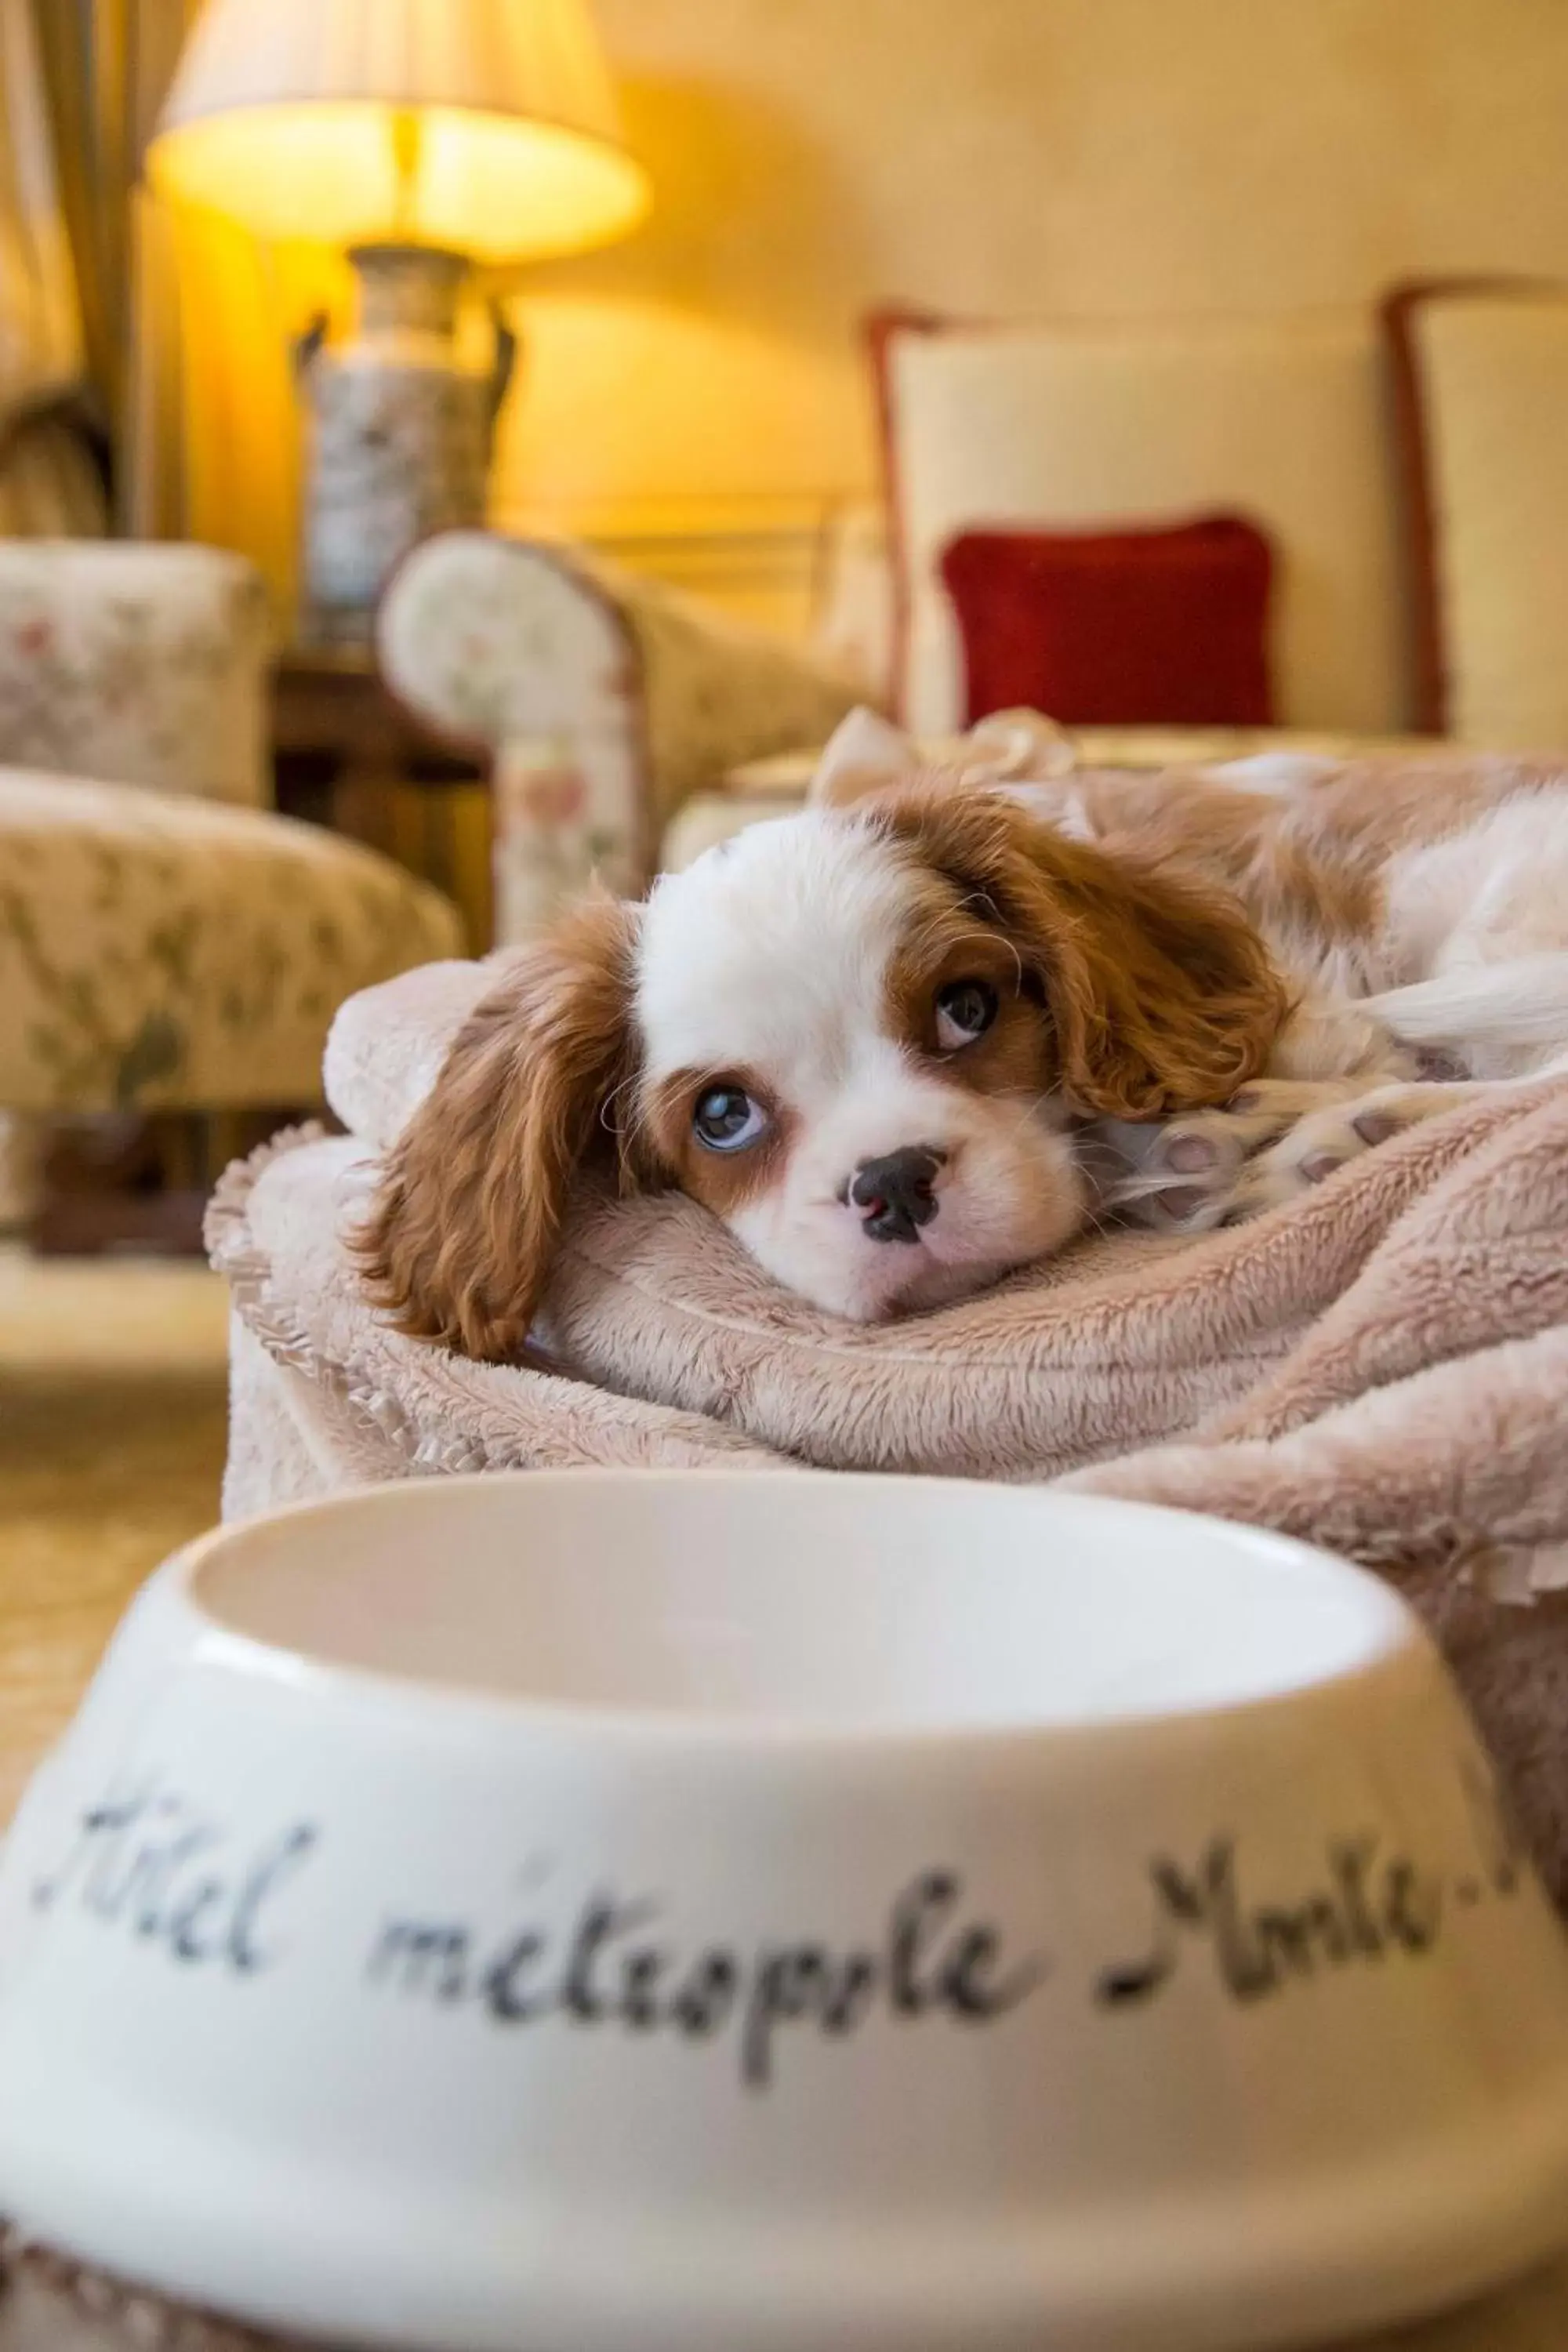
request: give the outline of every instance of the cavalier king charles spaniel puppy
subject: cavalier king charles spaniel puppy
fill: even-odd
[[[1049,778],[1033,787],[937,775],[890,785],[855,763],[805,813],[754,825],[659,881],[643,904],[592,897],[509,963],[456,1040],[433,1090],[389,1154],[360,1244],[373,1291],[403,1329],[487,1360],[515,1357],[525,1342],[580,1170],[597,1160],[627,1190],[679,1186],[719,1217],[778,1282],[820,1307],[865,1322],[943,1305],[1062,1246],[1107,1208],[1168,1229],[1199,1231],[1285,1197],[1410,1120],[1450,1107],[1456,1087],[1416,1084],[1418,1045],[1446,1045],[1451,1073],[1496,1079],[1545,1067],[1568,1041],[1568,954],[1538,955],[1525,993],[1443,982],[1489,956],[1475,935],[1489,880],[1494,963],[1522,934],[1515,897],[1532,877],[1552,935],[1522,929],[1528,947],[1568,948],[1568,796],[1561,772],[1520,769],[1451,799],[1412,770],[1369,793],[1363,770]]]

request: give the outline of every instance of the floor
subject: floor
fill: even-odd
[[[168,1551],[216,1519],[225,1441],[225,1286],[198,1264],[119,1259],[34,1262],[18,1250],[0,1246],[0,1822],[8,1815],[33,1760],[66,1721],[131,1594]]]

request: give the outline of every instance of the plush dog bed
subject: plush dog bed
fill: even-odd
[[[1237,1230],[1183,1244],[1131,1234],[1097,1238],[969,1303],[880,1328],[847,1326],[778,1291],[704,1213],[681,1197],[581,1202],[539,1330],[540,1357],[515,1366],[479,1365],[400,1338],[366,1305],[345,1241],[384,1148],[429,1085],[451,1035],[493,976],[482,964],[433,965],[357,998],[340,1015],[327,1056],[327,1093],[349,1135],[298,1130],[229,1171],[211,1211],[209,1242],[234,1293],[233,1416],[225,1509],[233,1514],[387,1476],[549,1465],[723,1465],[785,1474],[795,1462],[1039,1480],[1211,1510],[1321,1541],[1389,1574],[1422,1609],[1458,1668],[1558,1889],[1568,1894],[1568,1083],[1545,1080],[1413,1131],[1348,1168],[1303,1202]]]

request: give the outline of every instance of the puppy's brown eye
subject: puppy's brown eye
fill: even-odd
[[[996,992],[987,983],[979,980],[961,979],[946,984],[935,999],[937,1043],[942,1050],[954,1051],[980,1037],[994,1023],[999,1007]]]
[[[709,1090],[698,1099],[693,1111],[693,1129],[697,1139],[706,1149],[720,1152],[732,1152],[745,1150],[760,1139],[769,1125],[767,1115],[747,1092],[736,1086],[721,1086]]]

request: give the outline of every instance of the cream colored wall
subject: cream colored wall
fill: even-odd
[[[761,569],[833,498],[864,492],[873,478],[873,439],[855,325],[868,303],[894,296],[973,310],[1123,314],[1359,301],[1401,273],[1485,267],[1568,275],[1568,0],[596,0],[597,15],[625,90],[628,134],[653,171],[658,207],[647,229],[625,247],[536,275],[523,304],[531,362],[508,419],[499,488],[504,512],[544,514],[654,543],[674,531],[749,544]]]

